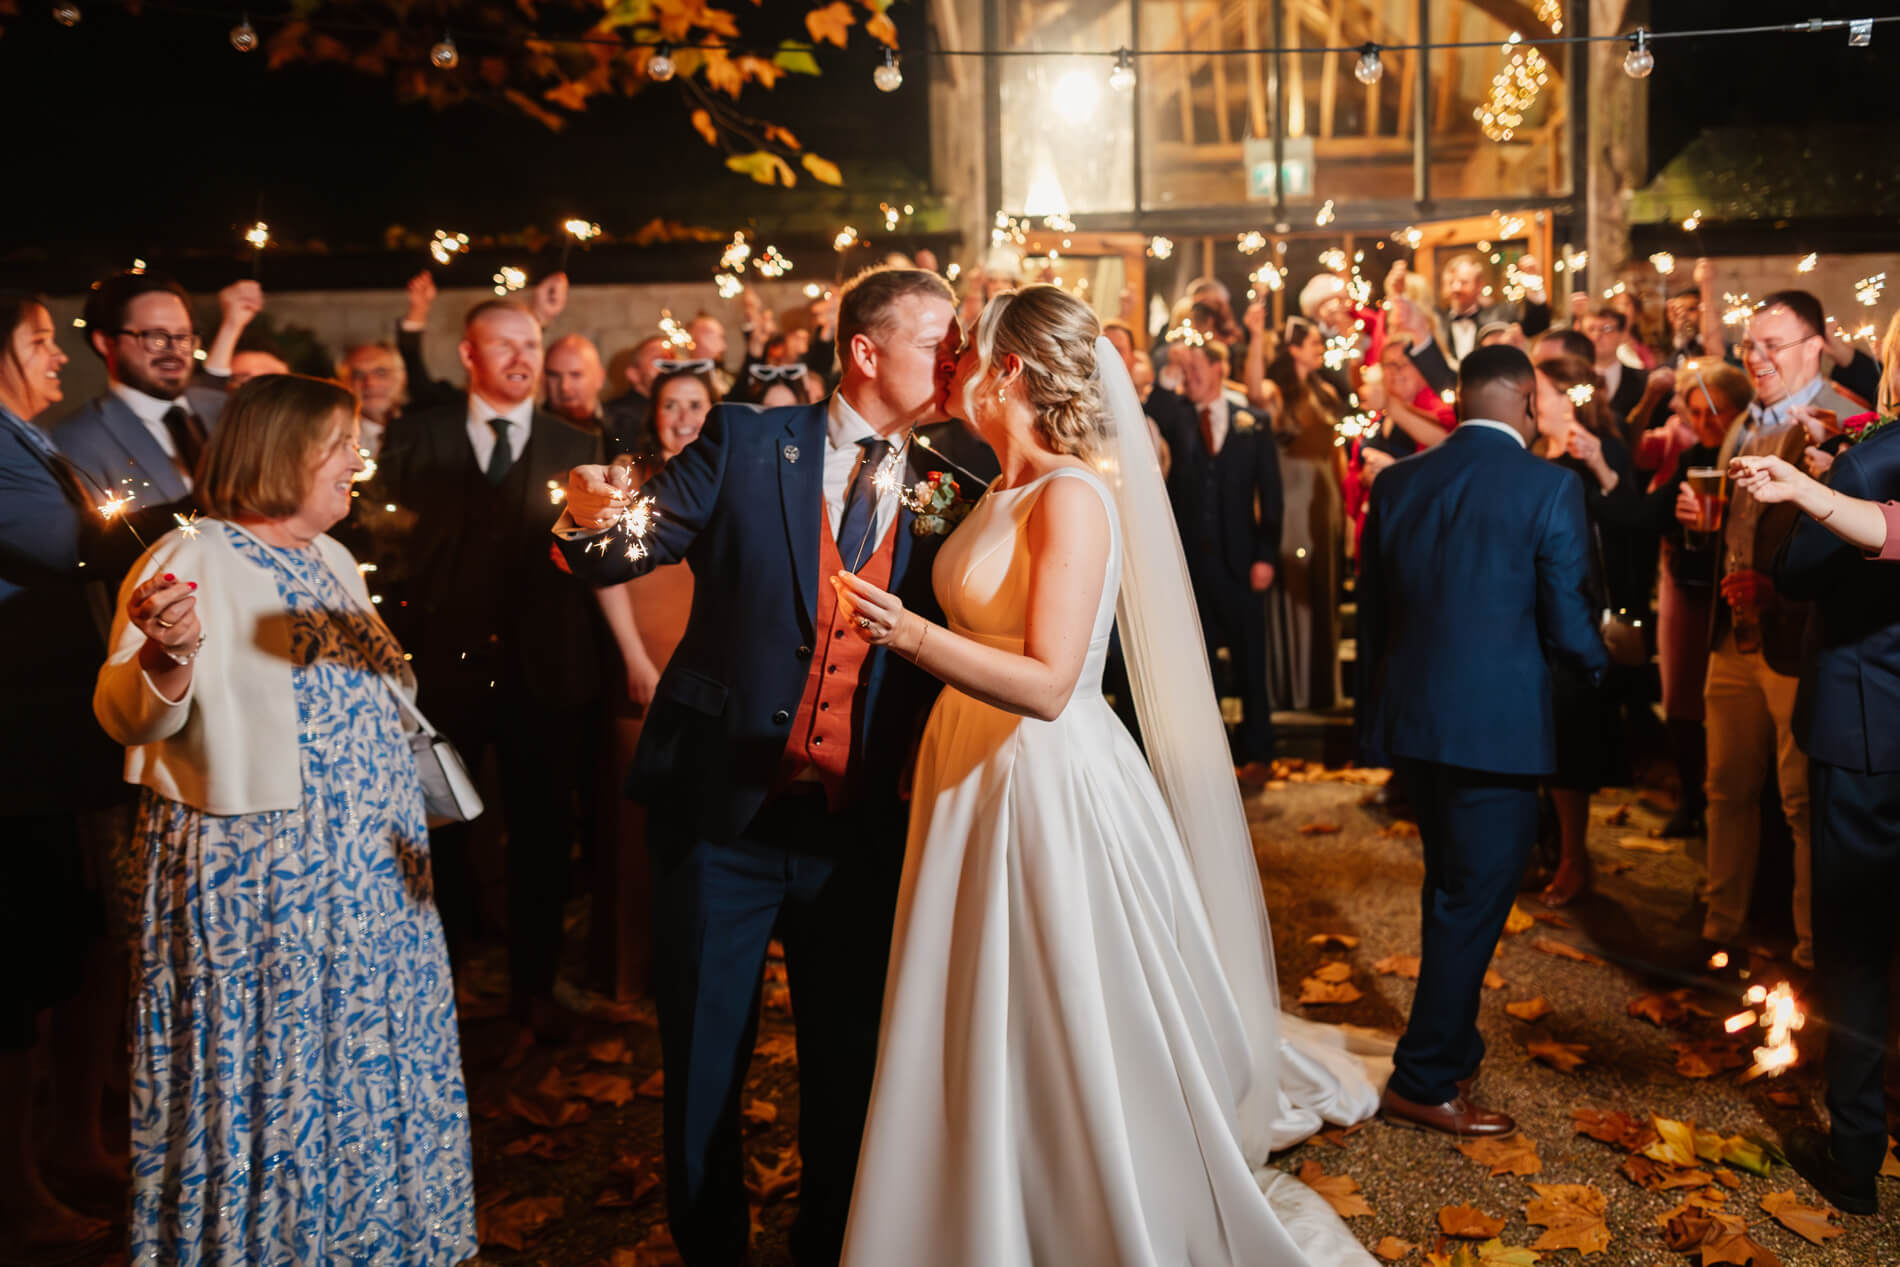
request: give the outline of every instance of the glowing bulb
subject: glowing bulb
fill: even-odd
[[[903,77],[894,52],[887,46],[883,51],[883,63],[874,71],[873,80],[877,90],[886,93],[896,92],[902,85]]]
[[[646,70],[650,79],[655,82],[666,82],[671,80],[676,72],[676,65],[670,54],[670,46],[661,44],[648,60]]]
[[[1378,47],[1375,43],[1368,42],[1363,47],[1354,69],[1354,75],[1357,81],[1363,85],[1370,86],[1381,80],[1384,70]]]
[[[1647,33],[1640,28],[1631,37],[1631,47],[1624,60],[1623,65],[1626,74],[1633,79],[1647,78],[1653,72],[1655,60],[1647,45]]]
[[[446,33],[443,38],[430,49],[430,58],[432,65],[441,70],[454,69],[459,63],[459,52],[451,36]]]
[[[1111,89],[1118,92],[1127,92],[1133,89],[1137,80],[1131,51],[1125,47],[1117,52],[1116,64],[1109,76],[1108,81]]]
[[[1154,258],[1161,260],[1170,259],[1174,246],[1173,242],[1166,237],[1157,235],[1150,240],[1147,253]]]
[[[255,50],[260,42],[257,30],[246,15],[241,22],[230,30],[228,37],[231,47],[241,53],[247,53]]]

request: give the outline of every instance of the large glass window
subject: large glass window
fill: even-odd
[[[1096,58],[1056,57],[1008,57],[999,61],[999,99],[995,104],[1002,151],[1002,192],[1004,209],[1038,218],[1050,215],[1133,211],[1133,98],[1109,86],[1110,64]],[[1004,0],[999,37],[1002,47],[1052,52],[1120,47],[1133,41],[1129,0],[1077,4],[1045,0]]]

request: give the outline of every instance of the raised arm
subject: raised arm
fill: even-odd
[[[1068,705],[1084,665],[1103,588],[1110,543],[1109,517],[1099,494],[1082,480],[1057,477],[1050,480],[1027,519],[1030,567],[1024,647],[1020,654],[966,638],[908,611],[896,597],[845,571],[832,577],[854,632],[872,645],[888,647],[957,690],[1008,712],[1045,721],[1056,719]],[[871,623],[868,629],[856,624],[860,615]]]
[[[601,586],[619,584],[683,557],[714,512],[720,493],[732,433],[727,423],[727,406],[710,411],[699,437],[637,491],[611,478],[611,466],[581,465],[570,470],[564,512],[552,529],[572,573]],[[643,541],[645,556],[631,559],[619,533],[613,532],[631,501],[650,496],[654,500],[651,525]]]

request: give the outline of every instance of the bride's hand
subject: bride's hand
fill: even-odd
[[[913,649],[921,642],[922,619],[905,609],[901,599],[848,571],[839,571],[832,579],[837,598],[852,629],[862,640],[874,646],[891,646],[898,650]]]

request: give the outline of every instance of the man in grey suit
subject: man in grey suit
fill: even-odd
[[[96,283],[83,315],[91,348],[105,361],[109,389],[55,428],[54,442],[102,496],[131,494],[145,507],[182,501],[193,492],[197,467],[210,429],[215,427],[225,394],[223,383],[238,334],[262,305],[256,282],[238,283],[219,294],[223,320],[200,377],[195,355],[199,345],[186,292],[174,281],[152,273],[124,273]]]

